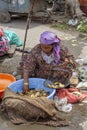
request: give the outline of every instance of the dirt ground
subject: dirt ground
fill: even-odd
[[[33,22],[30,24],[30,28],[28,32],[26,44],[26,49],[31,48],[38,43],[39,43],[39,37],[42,32],[46,30],[49,30],[55,32],[61,39],[63,44],[68,47],[72,54],[74,55],[75,59],[79,58],[83,58],[83,57],[87,56],[87,39],[84,38],[79,32],[66,30],[67,31],[61,31],[57,29],[54,29],[47,24],[43,24],[39,22]],[[23,129],[30,130],[45,130],[43,129],[50,130],[86,130],[87,128],[87,104],[85,103],[81,103],[77,104],[74,104],[73,107],[72,112],[68,113],[70,114],[60,113],[62,117],[66,118],[70,121],[70,125],[66,127],[60,127],[56,128],[39,125],[21,125],[17,126],[12,124],[8,119],[1,114],[0,119],[0,130],[25,130]],[[22,53],[16,51],[13,57],[11,58],[7,58],[2,62],[0,64],[0,72],[11,73],[13,73],[17,71],[17,67],[18,67],[21,60],[21,57]],[[7,30],[11,30],[15,31],[15,33],[19,36],[22,41],[24,41],[25,32],[26,24],[26,20],[24,19],[12,19],[11,23],[5,24],[1,24],[2,27]],[[22,48],[24,47],[19,47]]]

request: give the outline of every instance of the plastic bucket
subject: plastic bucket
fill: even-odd
[[[56,91],[55,89],[49,88],[44,86],[44,81],[47,79],[37,78],[30,78],[28,79],[29,81],[29,87],[30,89],[35,88],[37,90],[41,90],[41,89],[45,90],[45,91],[50,93],[48,97],[46,98],[53,99],[54,95]],[[23,79],[19,80],[18,80],[8,86],[13,92],[17,93],[18,92],[22,92],[24,81]]]
[[[2,98],[2,95],[4,91],[9,85],[15,81],[16,81],[16,79],[13,75],[6,73],[0,73],[0,98]]]

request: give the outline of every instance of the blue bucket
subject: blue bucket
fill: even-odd
[[[29,87],[30,89],[35,88],[37,90],[41,90],[41,89],[45,90],[45,91],[50,93],[48,97],[46,98],[50,99],[53,99],[54,95],[56,91],[55,89],[49,88],[44,86],[44,83],[46,79],[38,78],[30,78],[28,79],[29,83]],[[8,86],[13,92],[17,93],[17,92],[21,93],[23,89],[24,81],[24,79],[19,79],[21,80],[18,80]]]

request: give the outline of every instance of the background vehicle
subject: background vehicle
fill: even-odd
[[[46,10],[46,4],[47,6],[46,1],[43,0],[0,0],[0,22],[10,22],[11,18],[11,15],[15,14],[22,15],[26,15],[29,11],[30,10],[31,10],[32,5],[34,1],[35,1],[34,7],[33,10],[33,16],[34,14],[35,13],[40,11],[43,12]],[[43,16],[45,15],[43,14],[42,14]]]

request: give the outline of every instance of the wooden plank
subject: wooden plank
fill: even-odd
[[[13,57],[14,54],[16,49],[16,45],[10,45],[10,48],[7,53],[11,59],[12,56]]]

